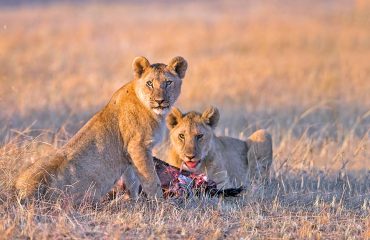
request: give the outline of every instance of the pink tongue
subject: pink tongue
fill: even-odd
[[[191,168],[195,168],[197,166],[198,162],[199,161],[193,162],[188,161],[187,163],[186,161],[186,165]]]

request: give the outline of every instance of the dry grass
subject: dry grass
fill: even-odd
[[[370,9],[366,1],[303,1],[299,4],[289,0],[274,4],[257,1],[225,1],[174,3],[130,3],[88,4],[10,7],[0,7],[0,238],[96,238],[174,238],[207,239],[240,238],[339,239],[370,238],[370,155],[369,151],[370,103],[370,32],[368,28],[370,20]],[[116,201],[106,205],[100,210],[82,208],[78,209],[44,202],[23,206],[14,201],[11,184],[18,170],[56,147],[63,145],[90,116],[107,102],[112,93],[131,78],[131,60],[138,55],[144,55],[153,61],[165,62],[175,55],[183,55],[189,62],[189,69],[178,104],[183,110],[200,109],[210,104],[219,106],[222,116],[218,133],[243,138],[262,126],[273,134],[275,156],[271,183],[266,186],[251,186],[243,196],[237,199],[191,199],[185,202],[170,200],[159,202],[148,202],[141,198],[138,202]]]

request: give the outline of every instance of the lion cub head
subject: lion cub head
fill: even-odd
[[[184,169],[193,172],[199,169],[204,159],[211,148],[214,135],[213,130],[216,126],[219,120],[219,112],[217,108],[213,107],[208,107],[203,113],[191,112],[184,114],[178,109],[174,108],[171,113],[167,117],[166,122],[170,132],[170,140],[173,148],[182,161]]]
[[[182,79],[184,78],[187,67],[187,63],[185,59],[181,57],[176,57],[171,60],[168,65],[159,63],[151,65],[145,57],[136,57],[133,62],[133,68],[136,82],[135,89],[136,94],[142,103],[156,114],[161,115],[167,114],[177,99],[181,91]]]

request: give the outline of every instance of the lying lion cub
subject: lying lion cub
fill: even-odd
[[[168,152],[166,161],[172,165],[193,172],[202,172],[207,174],[208,178],[216,182],[219,188],[225,187],[229,188],[247,184],[249,180],[257,178],[265,180],[268,176],[270,167],[272,162],[272,142],[271,135],[265,130],[259,130],[254,133],[245,141],[229,137],[217,137],[213,131],[219,120],[219,112],[217,108],[210,107],[202,113],[192,112],[184,114],[178,109],[174,108],[167,118],[167,125],[170,131],[170,136],[171,146]]]
[[[162,197],[162,191],[159,179],[156,173],[152,157],[152,147],[161,140],[162,130],[165,124],[165,117],[179,96],[183,79],[187,68],[187,62],[181,57],[174,57],[168,65],[162,64],[151,64],[145,57],[137,57],[133,62],[134,80],[126,84],[114,94],[109,103],[86,123],[70,141],[52,156],[36,162],[23,172],[17,178],[15,186],[21,199],[35,194],[40,183],[50,189],[56,189],[71,196],[77,204],[85,197],[89,197],[95,203],[112,188],[115,182],[123,174],[127,183],[132,183],[134,191],[129,193],[136,195],[136,185],[140,183],[135,180],[138,176],[144,191],[150,196]]]

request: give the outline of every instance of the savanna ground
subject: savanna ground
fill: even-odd
[[[17,5],[5,0],[0,7],[0,238],[100,239],[167,238],[207,239],[238,238],[251,239],[282,238],[347,239],[370,238],[370,154],[369,150],[370,104],[370,7],[367,1],[285,1],[276,2],[256,1],[160,2],[156,4],[147,1],[98,3],[57,3]],[[99,109],[107,102],[114,91],[132,78],[131,62],[136,55],[144,55],[152,62],[165,62],[176,55],[184,56],[189,61],[189,68],[178,105],[182,110],[201,110],[210,104],[220,107],[222,118],[216,133],[244,138],[258,128],[267,128],[274,136],[274,160],[271,183],[265,186],[251,185],[240,198],[226,199],[204,198],[181,201],[169,200],[150,202],[144,199],[134,202],[114,201],[97,210],[85,208],[77,209],[41,201],[28,205],[17,204],[11,186],[15,175],[26,165],[62,145]]]

